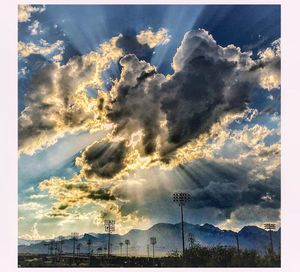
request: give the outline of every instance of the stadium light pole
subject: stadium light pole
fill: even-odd
[[[89,238],[87,242],[88,250],[88,254],[90,257],[91,253],[91,250],[92,240]]]
[[[150,256],[149,251],[150,247],[148,243],[147,246],[147,256],[149,260],[149,254]]]
[[[180,207],[181,213],[181,223],[182,241],[182,251],[184,256],[185,247],[184,238],[184,223],[183,210],[183,206],[184,206],[186,202],[190,201],[191,197],[192,196],[188,193],[182,192],[176,192],[174,193],[173,194],[173,201],[177,203]]]
[[[269,232],[270,242],[270,246],[271,252],[273,255],[273,246],[272,235],[272,231],[275,230],[276,226],[276,224],[271,223],[268,223],[264,224],[264,229],[268,231]]]
[[[108,247],[107,256],[109,259],[111,248],[111,240],[110,242],[111,236],[110,238],[111,234],[111,233],[115,231],[115,220],[112,220],[108,219],[110,220],[105,220],[104,222],[105,230],[108,234]]]
[[[59,244],[59,255],[62,255],[63,250],[64,238],[63,236],[59,236],[58,238]]]
[[[78,238],[78,233],[74,232],[72,232],[71,235],[72,235],[73,245],[73,260],[75,263],[75,245]]]
[[[53,255],[54,243],[54,242],[52,239],[50,242],[50,255]]]
[[[153,256],[152,256],[154,259],[154,247],[157,242],[157,241],[156,237],[150,237],[150,244],[152,245],[153,249]]]
[[[128,247],[130,244],[130,240],[125,240],[125,242],[127,250],[127,258],[128,256]]]
[[[240,251],[239,238],[239,234],[237,233],[233,234],[235,235],[237,245],[237,249],[238,257],[240,255]]]

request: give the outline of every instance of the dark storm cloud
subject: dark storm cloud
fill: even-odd
[[[244,111],[249,100],[249,95],[252,89],[258,86],[257,69],[252,73],[251,68],[256,62],[251,59],[251,54],[241,52],[239,48],[232,45],[224,48],[219,46],[213,38],[204,30],[194,30],[186,34],[173,60],[174,74],[168,78],[158,73],[146,63],[138,60],[134,55],[128,55],[121,59],[122,75],[117,85],[117,96],[109,110],[108,116],[117,126],[116,134],[126,131],[129,135],[133,131],[132,127],[142,129],[145,135],[143,139],[144,149],[144,154],[150,154],[157,150],[155,138],[162,133],[159,124],[165,116],[167,122],[167,137],[159,150],[162,161],[167,163],[172,157],[172,153],[179,147],[184,145],[201,134],[209,131],[213,124],[219,121],[221,117],[229,113],[236,113]]]
[[[112,195],[108,193],[108,192],[101,188],[100,189],[93,191],[91,191],[89,195],[86,197],[94,200],[107,200],[105,201],[111,200],[115,200],[116,198]]]
[[[30,86],[25,96],[25,103],[34,105],[31,107],[27,107],[24,111],[28,117],[29,115],[31,120],[27,117],[26,118],[21,116],[18,123],[19,141],[19,146],[23,146],[26,142],[26,141],[39,135],[45,131],[51,131],[56,125],[55,121],[48,119],[46,112],[53,107],[52,105],[44,102],[43,97],[51,94],[54,88],[53,75],[55,71],[55,65],[50,63],[44,63],[40,68],[40,73],[32,75]],[[39,111],[45,114],[38,114]],[[35,91],[37,87],[38,91]]]
[[[169,135],[168,140],[177,147],[186,143],[200,134],[209,130],[213,124],[219,120],[223,115],[232,112],[239,112],[243,111],[248,100],[250,90],[253,86],[247,82],[239,81],[239,70],[238,65],[246,63],[240,56],[240,63],[229,59],[234,53],[237,57],[239,52],[226,50],[226,54],[204,30],[192,31],[186,34],[181,46],[173,60],[175,69],[175,73],[171,79],[162,84],[162,92],[165,94],[162,100],[162,109],[166,114],[168,122]]]
[[[258,205],[263,208],[272,208],[276,209],[280,208],[280,175],[279,170],[275,171],[271,177],[265,180],[253,180],[248,176],[249,169],[244,166],[237,166],[231,163],[220,163],[202,160],[197,162],[193,167],[199,164],[201,170],[203,166],[208,170],[205,174],[197,172],[194,183],[190,183],[190,190],[193,197],[190,207],[195,208],[212,207],[224,210],[232,211],[239,207],[247,205]],[[193,166],[189,166],[184,170],[187,172],[193,172],[189,168]]]
[[[139,43],[136,36],[126,35],[121,35],[118,39],[116,43],[116,45],[124,51],[125,55],[129,54],[133,54],[137,56],[138,58],[139,59],[147,61],[150,61],[152,55],[154,50],[150,48],[148,44],[143,44]]]
[[[216,223],[232,217],[232,213],[237,214],[240,218],[244,217],[247,218],[247,213],[251,208],[263,215],[272,214],[278,218],[278,211],[280,208],[280,169],[277,169],[271,177],[265,180],[254,180],[249,177],[249,169],[245,166],[232,163],[221,163],[202,159],[173,169],[169,176],[173,178],[173,173],[177,173],[184,181],[183,184],[174,177],[171,182],[166,181],[163,177],[156,174],[140,175],[144,182],[132,182],[119,184],[113,188],[112,193],[117,198],[125,201],[121,209],[122,215],[126,215],[138,210],[140,214],[147,216],[153,216],[153,211],[155,211],[155,218],[164,218],[168,215],[168,220],[174,221],[178,213],[175,205],[172,205],[172,193],[178,191],[185,191],[191,194],[191,201],[187,203],[185,212],[187,217],[191,221],[196,223],[203,222],[203,215]],[[157,177],[156,183],[152,182],[152,175]]]
[[[86,201],[90,200],[97,201],[105,201],[116,200],[115,196],[110,193],[107,189],[101,188],[93,188],[89,183],[85,182],[79,182],[81,183],[71,184],[64,184],[62,189],[64,189],[68,191],[71,196],[73,191],[76,196],[77,194],[77,198],[74,199],[70,198],[72,199],[63,198],[61,202],[62,203],[55,207],[54,206],[52,211],[51,216],[56,217],[61,216],[62,213],[66,210],[71,207],[78,201]]]
[[[117,134],[125,130],[129,132],[129,134],[139,128],[143,129],[144,133],[143,142],[143,148],[142,153],[147,155],[153,153],[156,148],[155,140],[159,133],[160,109],[160,95],[157,91],[159,90],[159,86],[164,79],[164,76],[157,74],[154,68],[147,63],[139,61],[135,55],[127,55],[119,61],[123,68],[122,73],[122,78],[118,85],[118,96],[112,103],[108,116],[114,123],[118,125],[116,132]]]
[[[72,131],[73,128],[76,129],[82,126],[89,120],[93,120],[93,113],[87,112],[83,106],[76,104],[75,90],[86,81],[90,80],[96,72],[96,63],[84,61],[81,57],[75,57],[64,66],[60,66],[56,63],[46,62],[41,62],[40,58],[37,58],[36,65],[38,65],[35,72],[31,75],[30,82],[26,91],[24,100],[25,108],[21,114],[18,124],[19,126],[19,147],[22,149],[28,149],[30,152],[37,147],[40,148],[39,144],[44,142],[45,145],[54,140],[58,132]]]
[[[148,63],[137,58],[150,53],[148,44],[143,45],[138,42],[136,37],[126,36],[118,36],[117,45],[126,53],[132,53],[121,58],[120,63],[122,68],[120,80],[115,83],[114,90],[116,96],[114,100],[105,104],[108,119],[115,125],[114,133],[128,141],[133,134],[139,130],[143,131],[142,142],[136,145],[140,155],[145,156],[152,154],[156,151],[160,154],[161,161],[168,164],[177,149],[206,132],[222,117],[230,113],[236,113],[245,111],[251,90],[259,85],[258,71],[269,67],[267,62],[271,63],[272,55],[267,52],[262,53],[258,61],[251,60],[251,53],[242,53],[239,48],[232,45],[225,47],[220,47],[207,31],[201,29],[187,32],[173,59],[174,74],[167,76],[157,73],[156,68]],[[90,77],[93,78],[97,69],[93,63],[85,62],[79,57],[74,57],[62,68],[56,81],[58,88],[54,87],[55,69],[55,64],[49,64],[42,68],[42,72],[33,77],[31,87],[27,99],[32,106],[26,109],[19,123],[19,145],[24,146],[24,142],[41,135],[55,133],[56,116],[66,131],[80,127],[93,118],[93,114],[77,105],[72,94],[76,88]],[[95,143],[84,152],[84,160],[87,164],[84,171],[88,178],[94,175],[106,178],[112,178],[126,166],[124,160],[127,150],[124,143]],[[63,112],[57,103],[48,103],[53,93],[63,104]],[[98,109],[103,109],[103,102],[99,101]],[[162,141],[157,144],[158,135]],[[262,60],[266,66],[261,65]]]
[[[102,178],[112,178],[118,173],[125,167],[124,163],[124,159],[126,154],[126,148],[124,143],[106,143],[101,142],[99,143],[95,143],[86,149],[83,156],[85,161],[89,168],[84,170],[87,177],[91,177],[95,175]],[[97,193],[95,193],[90,197],[97,197]]]

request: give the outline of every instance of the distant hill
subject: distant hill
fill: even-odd
[[[154,236],[158,239],[155,248],[156,256],[166,254],[174,250],[181,250],[181,224],[157,223],[147,230],[132,229],[125,235],[111,234],[112,254],[119,254],[120,250],[119,243],[128,239],[130,240],[129,255],[147,255],[147,244],[149,244],[150,237]],[[204,246],[215,246],[219,245],[228,246],[236,246],[235,232],[228,230],[222,230],[210,224],[206,224],[202,225],[185,223],[185,235],[192,232],[195,238],[195,243]],[[241,249],[254,249],[263,254],[265,253],[270,244],[269,233],[261,228],[254,226],[246,226],[238,232]],[[91,248],[95,253],[98,247],[107,247],[107,234],[86,233],[80,236],[76,244],[81,243],[81,252],[85,254],[88,250],[87,242],[90,238],[92,242]],[[30,241],[22,240],[19,244],[19,253],[47,253],[47,247],[44,245],[45,241]],[[272,233],[274,250],[278,251],[280,247],[280,239],[281,229]],[[66,237],[64,241],[63,248],[63,252],[72,252],[73,248],[73,242],[70,237]],[[126,247],[124,243],[123,248],[123,256],[126,251]],[[185,241],[188,248],[187,236]]]

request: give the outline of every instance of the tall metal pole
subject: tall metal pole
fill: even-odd
[[[269,230],[270,240],[271,249],[272,255],[274,251],[272,250],[274,250],[273,247],[272,234],[272,230]]]
[[[238,233],[234,233],[234,236],[236,240],[237,246],[237,257],[238,265],[240,265],[240,251],[239,238]]]
[[[188,193],[180,192],[176,193],[173,193],[173,201],[178,203],[180,207],[181,213],[181,227],[182,245],[182,249],[183,255],[184,257],[185,250],[184,233],[184,223],[183,210],[183,206],[184,206],[186,202],[190,201],[191,197],[192,196]]]
[[[107,253],[107,257],[109,258],[111,251],[111,236],[110,238],[111,233],[115,231],[115,220],[105,220],[104,222],[105,230],[108,234],[108,238]]]
[[[238,232],[235,236],[236,237],[237,247],[237,251],[239,257],[240,254],[240,248],[239,243],[239,239]]]
[[[108,258],[110,255],[110,230],[108,233]]]
[[[154,243],[153,245],[153,259],[154,257]]]
[[[149,260],[149,244],[147,244],[147,256]]]
[[[75,244],[78,237],[78,233],[74,232],[72,233],[70,234],[72,234],[73,242],[73,262],[75,262]]]
[[[73,258],[75,258],[75,237],[73,237]]]
[[[184,228],[183,213],[183,209],[182,205],[180,205],[181,211],[181,223],[182,239],[182,246],[183,256],[184,254],[185,249],[184,236]]]
[[[268,231],[269,232],[270,240],[270,246],[271,254],[275,253],[274,252],[272,237],[272,229],[273,231],[276,227],[276,224],[271,223],[268,223],[264,224],[264,229]]]

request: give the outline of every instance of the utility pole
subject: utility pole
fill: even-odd
[[[273,254],[274,253],[273,248],[272,232],[276,227],[276,224],[271,223],[267,223],[265,224],[264,225],[264,229],[268,231],[269,232],[270,242],[270,246],[271,254]]]
[[[105,220],[104,222],[105,230],[108,234],[108,246],[107,257],[109,258],[111,250],[111,240],[110,242],[111,236],[110,238],[111,234],[111,233],[115,231],[115,220]]]
[[[121,242],[119,243],[120,249],[120,256],[122,256],[122,252],[123,242]]]
[[[130,240],[125,240],[125,242],[127,249],[127,258],[128,256],[128,247],[130,244]]]
[[[173,193],[173,201],[177,203],[180,207],[181,213],[181,225],[182,243],[182,247],[183,257],[184,255],[185,248],[184,233],[184,223],[183,210],[183,206],[184,206],[186,202],[190,201],[191,197],[192,196],[188,193],[180,192],[175,192],[177,193]]]

